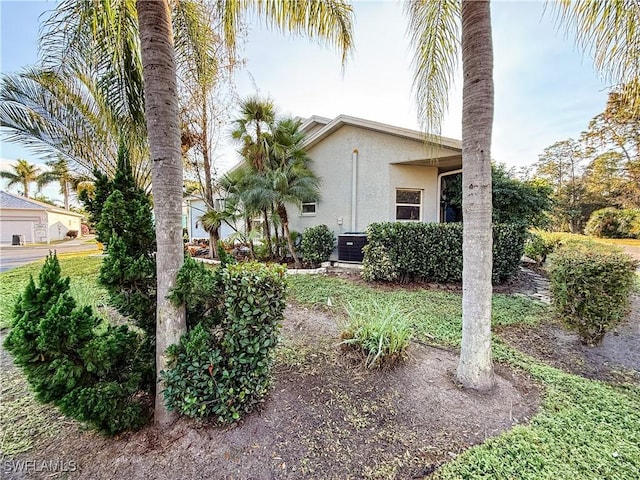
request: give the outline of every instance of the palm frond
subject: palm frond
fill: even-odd
[[[405,13],[408,17],[408,32],[414,52],[413,59],[414,76],[413,87],[417,100],[419,120],[423,129],[430,134],[436,134],[440,132],[441,123],[448,106],[448,93],[453,81],[459,60],[460,40],[460,0],[413,0],[405,3]]]
[[[351,6],[348,2],[341,0],[282,1],[278,0],[219,0],[218,5],[223,23],[226,44],[234,51],[236,39],[242,15],[246,11],[253,11],[270,26],[295,35],[306,35],[318,42],[325,43],[340,50],[343,66],[353,49],[353,11]]]
[[[579,1],[560,0],[549,3],[559,24],[564,23],[568,29],[574,32],[576,40],[583,50],[593,57],[595,66],[605,80],[618,84],[629,84],[636,87],[627,90],[627,94],[636,98],[640,97],[640,85],[637,81],[640,77],[640,3],[636,0],[583,0]]]

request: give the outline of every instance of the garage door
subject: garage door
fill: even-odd
[[[14,217],[9,218],[5,217],[0,217],[0,243],[7,244],[11,244],[13,235],[23,235],[26,242],[33,242],[33,224],[40,221],[40,217],[22,217],[18,218]]]

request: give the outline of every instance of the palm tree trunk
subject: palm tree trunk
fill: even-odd
[[[180,338],[186,331],[185,306],[176,306],[166,298],[176,281],[177,274],[183,262],[183,250],[181,216],[182,212],[182,186],[183,178],[177,96],[176,73],[170,11],[167,0],[137,0],[136,5],[138,15],[144,78],[146,119],[152,162],[152,189],[156,227],[157,249],[156,261],[157,269],[157,309],[156,362],[157,377],[154,419],[156,426],[167,426],[175,421],[177,414],[167,411],[163,399],[163,383],[159,372],[167,368],[168,359],[165,352],[169,345],[178,343]]]
[[[271,259],[273,252],[272,244],[271,239],[271,235],[270,224],[268,214],[268,209],[265,207],[262,211],[264,220],[264,233],[267,249],[269,253],[269,259]]]
[[[462,144],[463,170],[463,317],[461,353],[456,376],[464,387],[486,391],[495,385],[491,356],[492,246],[492,186],[490,153],[493,117],[494,92],[493,81],[493,55],[489,1],[475,0],[462,0],[462,53],[464,84],[463,89]]]
[[[278,213],[281,219],[282,225],[287,242],[289,249],[295,264],[295,268],[300,268],[301,266],[299,259],[296,254],[289,230],[288,221],[288,216],[286,208],[281,202],[277,207]]]
[[[65,210],[69,211],[70,209],[69,199],[70,193],[69,191],[70,187],[69,182],[65,180],[62,185],[63,194],[64,202],[64,206]]]
[[[282,253],[280,247],[280,237],[278,229],[277,222],[273,222],[275,223],[274,228],[274,234],[276,246],[275,247],[275,258],[279,261],[282,257]],[[273,215],[274,211],[273,205],[271,208],[271,212]]]

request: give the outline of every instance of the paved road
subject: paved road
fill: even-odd
[[[53,245],[39,245],[35,246],[29,245],[20,246],[0,245],[0,273],[40,259],[46,257],[50,250],[54,250],[58,253],[64,253],[90,251],[94,250],[98,252],[97,245],[93,243],[86,244],[87,237],[70,240]]]

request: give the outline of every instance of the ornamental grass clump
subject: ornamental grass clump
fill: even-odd
[[[412,337],[412,330],[407,313],[394,304],[373,302],[369,302],[355,305],[347,304],[346,309],[348,318],[341,327],[342,345],[361,354],[365,368],[377,368],[385,366],[390,366],[404,359]]]
[[[552,302],[557,316],[571,329],[576,330],[584,343],[590,345],[598,345],[606,333],[623,321],[628,311],[638,262],[622,252],[592,245],[571,244],[561,247],[549,257],[550,288],[552,296]]]

